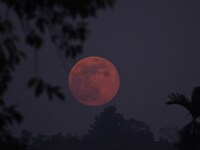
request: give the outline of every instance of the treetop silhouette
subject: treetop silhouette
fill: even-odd
[[[192,121],[180,130],[180,139],[176,145],[177,145],[180,150],[199,150],[200,148],[200,124],[197,120],[198,117],[200,117],[200,87],[194,87],[191,98],[191,101],[186,98],[183,94],[175,93],[170,94],[169,97],[171,100],[165,103],[168,105],[173,105],[173,104],[182,106],[183,107],[189,111],[189,112],[192,116]]]
[[[41,51],[44,42],[50,42],[55,44],[55,49],[56,53],[61,53],[63,57],[67,59],[76,57],[82,51],[84,42],[89,34],[89,30],[88,26],[90,17],[96,17],[99,10],[110,8],[115,4],[115,0],[0,0],[0,5],[2,9],[0,15],[0,147],[7,142],[12,141],[5,138],[4,134],[8,134],[6,128],[16,122],[19,123],[23,120],[21,114],[17,112],[14,105],[6,105],[4,98],[5,92],[8,90],[9,84],[13,77],[13,74],[16,68],[23,60],[27,59],[27,53],[30,53],[30,50],[34,50],[35,56],[35,73],[28,82],[28,87],[33,89],[36,97],[40,96],[42,93],[46,93],[49,99],[56,97],[59,99],[64,100],[65,98],[59,86],[45,82],[42,77],[38,76],[37,70],[38,70],[37,62],[39,51]],[[25,44],[31,47],[27,51],[21,46]]]
[[[200,87],[195,87],[193,90],[191,98],[191,101],[185,96],[183,94],[175,93],[170,94],[169,97],[171,100],[167,102],[166,103],[166,104],[171,105],[173,104],[180,105],[187,109],[192,116],[195,121],[199,116],[200,118]]]
[[[120,113],[116,112],[116,107],[114,106],[110,106],[106,108],[100,113],[100,114],[95,117],[95,119],[94,123],[89,130],[87,134],[83,136],[83,141],[85,149],[91,150],[94,149],[103,149],[107,150],[107,149],[118,150],[125,149],[123,150],[136,149],[147,149],[148,146],[153,145],[153,141],[154,141],[152,132],[150,130],[149,126],[143,122],[138,121],[134,119],[125,119],[123,115]]]

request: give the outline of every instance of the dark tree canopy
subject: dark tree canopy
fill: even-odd
[[[96,16],[98,11],[114,5],[115,0],[55,0],[1,0],[0,5],[6,9],[6,14],[1,13],[0,18],[0,86],[0,96],[3,96],[8,86],[8,82],[12,79],[12,72],[15,68],[15,66],[19,64],[26,55],[26,51],[18,44],[25,42],[27,44],[37,52],[38,50],[42,50],[42,45],[44,41],[44,34],[47,34],[49,36],[50,42],[54,43],[57,48],[56,51],[60,51],[65,57],[69,58],[69,57],[73,58],[80,53],[83,48],[83,43],[86,39],[88,34],[88,18]],[[57,96],[60,99],[64,99],[64,97],[60,90],[57,86],[51,86],[50,84],[44,83],[40,77],[32,75],[34,76],[29,82],[29,87],[35,87],[35,95],[38,96],[44,91],[46,91],[50,99],[51,99],[53,95]],[[22,30],[24,35],[15,34],[19,26]],[[19,24],[17,24],[16,19],[18,20]]]
[[[190,114],[192,117],[192,121],[180,130],[180,139],[176,144],[180,150],[199,150],[200,148],[200,124],[197,120],[200,116],[200,87],[194,87],[191,98],[191,100],[190,100],[185,96],[182,94],[177,93],[173,93],[169,95],[170,101],[169,101],[165,104],[172,105],[179,105],[186,109]]]
[[[179,105],[185,108],[190,114],[195,121],[199,116],[200,118],[200,87],[195,87],[193,90],[191,98],[191,100],[190,100],[185,96],[183,94],[177,93],[173,93],[169,95],[169,98],[172,99],[165,104],[171,105],[174,104]]]
[[[82,52],[84,42],[89,34],[88,23],[88,19],[91,17],[95,17],[100,10],[109,8],[113,6],[116,0],[0,0],[0,22],[0,139],[0,148],[3,140],[5,142],[10,138],[2,138],[4,134],[8,134],[6,127],[13,124],[15,122],[22,122],[22,116],[18,113],[13,105],[9,106],[5,104],[4,96],[6,91],[7,91],[14,72],[16,68],[25,58],[28,59],[26,54],[32,49],[37,57],[39,51],[41,51],[44,42],[50,42],[55,44],[55,51],[62,53],[63,57],[68,58],[66,59],[73,58]],[[64,100],[64,95],[61,91],[60,87],[44,81],[42,77],[38,76],[37,71],[37,65],[35,72],[28,82],[28,87],[33,89],[36,97],[40,96],[43,93],[47,93],[49,99],[56,97],[59,99]],[[20,46],[25,44],[30,46],[30,50],[24,50],[22,46]]]
[[[69,134],[65,136],[60,133],[51,136],[39,135],[33,138],[31,143],[28,148],[31,150],[37,149],[38,150],[68,150],[176,150],[169,142],[165,141],[160,141],[156,142],[153,137],[153,135],[149,127],[146,123],[132,119],[125,119],[121,113],[118,113],[115,106],[109,106],[103,110],[100,114],[96,116],[94,122],[91,126],[87,133],[79,137]]]
[[[138,121],[134,119],[130,119],[126,120],[123,116],[122,114],[116,112],[116,108],[115,106],[111,106],[106,108],[105,107],[104,111],[95,117],[95,121],[93,125],[91,125],[91,129],[89,129],[88,134],[84,136],[83,140],[83,144],[85,144],[83,147],[86,149],[91,150],[95,149],[100,150],[104,149],[105,150],[119,150],[124,149],[122,150],[137,149],[146,149],[151,145],[152,147],[154,141],[152,132],[150,130],[149,126],[146,124],[142,122]]]

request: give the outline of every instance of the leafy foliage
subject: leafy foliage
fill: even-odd
[[[171,104],[175,104],[180,105],[184,107],[192,114],[192,103],[182,94],[177,93],[173,93],[168,96],[171,100],[171,101],[166,102],[166,104],[171,105]]]
[[[9,106],[5,105],[4,101],[1,98],[0,100],[0,148],[3,150],[14,150],[12,149],[19,150],[23,150],[25,148],[23,144],[21,144],[18,138],[14,138],[9,132],[7,129],[7,127],[13,125],[15,122],[20,123],[22,121],[22,117],[20,113],[16,111],[16,109],[14,105]]]
[[[173,93],[169,95],[169,98],[172,100],[167,102],[165,103],[169,105],[173,104],[180,105],[187,109],[195,120],[197,118],[200,116],[200,87],[195,87],[192,94],[192,100],[190,101],[182,94],[177,93]]]
[[[64,100],[64,96],[61,92],[59,87],[57,86],[53,86],[47,83],[43,83],[45,82],[41,79],[37,78],[34,78],[30,79],[28,83],[28,87],[34,87],[35,89],[34,88],[34,92],[37,98],[39,96],[42,94],[43,90],[45,90],[47,94],[49,99],[51,100],[53,97],[53,95],[57,96],[59,99]]]
[[[124,119],[123,115],[119,113],[116,112],[116,108],[115,106],[112,106],[105,108],[103,112],[96,116],[95,119],[94,125],[91,125],[91,129],[87,132],[89,133],[83,137],[84,145],[85,149],[89,150],[96,149],[100,149],[108,150],[110,149],[115,150],[119,150],[123,149],[125,150],[134,149],[147,149],[149,145],[153,145],[153,135],[150,130],[148,125],[142,122],[138,121],[134,119],[127,119],[129,120]],[[145,146],[142,144],[145,143]]]
[[[6,132],[2,134],[2,132],[0,136],[1,136],[0,140],[0,144],[1,150],[26,150],[26,146],[22,143],[21,142],[19,139],[14,137],[10,134],[8,133],[10,132]]]
[[[32,150],[36,149],[38,150],[42,150],[46,149],[51,150],[106,150],[175,150],[171,144],[166,141],[164,142],[159,141],[159,142],[154,141],[153,136],[150,130],[148,125],[145,123],[134,119],[130,119],[126,120],[123,116],[123,114],[117,112],[115,106],[109,106],[104,109],[100,114],[96,116],[94,122],[91,126],[87,133],[79,137],[69,134],[63,136],[60,132],[56,134],[52,135],[42,135],[40,134],[36,137],[28,138],[33,140],[30,142],[29,149]]]
[[[199,145],[200,139],[200,124],[196,121],[194,121],[192,122],[187,125],[181,130],[180,131],[180,135],[181,139],[180,140],[177,144],[177,145],[180,149],[181,150],[199,150],[200,148],[200,143]]]
[[[4,102],[2,101],[4,100],[0,100],[0,132],[4,132],[6,126],[7,127],[8,125],[12,125],[15,121],[16,122],[20,123],[22,121],[22,117],[16,110],[14,105],[8,106],[6,106]]]
[[[115,0],[51,0],[0,0],[0,5],[7,10],[5,14],[1,13],[0,16],[0,141],[3,136],[4,132],[7,132],[5,128],[10,124],[17,122],[21,122],[22,118],[20,114],[16,110],[14,106],[8,106],[4,104],[4,96],[9,86],[9,83],[12,78],[17,65],[23,61],[26,57],[27,52],[20,45],[24,44],[24,42],[36,51],[42,50],[43,43],[48,40],[44,35],[48,35],[50,42],[54,43],[57,48],[56,51],[61,51],[66,58],[75,58],[79,54],[83,48],[83,44],[87,37],[89,32],[88,25],[88,17],[95,17],[99,10],[114,6]],[[59,87],[45,82],[39,77],[32,77],[28,83],[28,87],[33,88],[36,98],[46,91],[49,99],[56,97],[64,101],[64,96]],[[23,31],[23,35],[19,30],[18,29]]]
[[[57,46],[58,50],[62,52],[65,57],[70,58],[68,57],[74,58],[80,53],[83,47],[83,43],[86,39],[88,34],[88,18],[96,16],[98,10],[113,6],[116,0],[84,0],[86,1],[78,0],[59,0],[55,1],[49,0],[1,0],[0,4],[4,4],[7,8],[7,15],[4,20],[4,16],[0,16],[0,57],[1,57],[0,62],[0,85],[1,92],[5,91],[7,87],[7,83],[10,81],[12,73],[9,69],[14,69],[16,65],[18,65],[25,56],[25,51],[22,52],[19,48],[18,42],[23,38],[21,35],[16,35],[14,31],[17,30],[16,23],[12,18],[14,16],[9,16],[10,12],[14,12],[18,19],[24,32],[25,41],[28,45],[36,50],[41,49],[44,41],[42,36],[47,33],[50,37],[49,39]],[[57,96],[62,98],[61,94],[58,92],[54,92]]]
[[[176,145],[177,145],[180,150],[199,150],[200,148],[200,125],[196,120],[199,116],[200,118],[200,87],[195,87],[192,93],[192,99],[190,102],[183,94],[173,93],[168,97],[172,100],[170,102],[169,100],[166,104],[170,105],[174,104],[182,106],[187,109],[192,116],[192,121],[180,130],[180,139]]]

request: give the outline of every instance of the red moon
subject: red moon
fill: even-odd
[[[115,66],[109,61],[103,58],[95,56],[90,56],[92,57],[87,57],[77,62],[73,67],[69,75],[68,81],[69,83],[69,88],[73,96],[81,103],[85,105],[93,106],[97,106],[105,104],[112,100],[113,97],[117,94],[119,87],[120,83],[120,79],[119,74]]]

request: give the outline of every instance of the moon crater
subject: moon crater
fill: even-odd
[[[69,87],[71,91],[73,96],[81,103],[86,105],[95,106],[104,104],[110,101],[116,94],[119,88],[119,83],[120,83],[118,71],[112,63],[105,59],[100,57],[92,56],[93,57],[88,57],[79,61],[79,62],[75,64],[70,73],[69,78]]]

